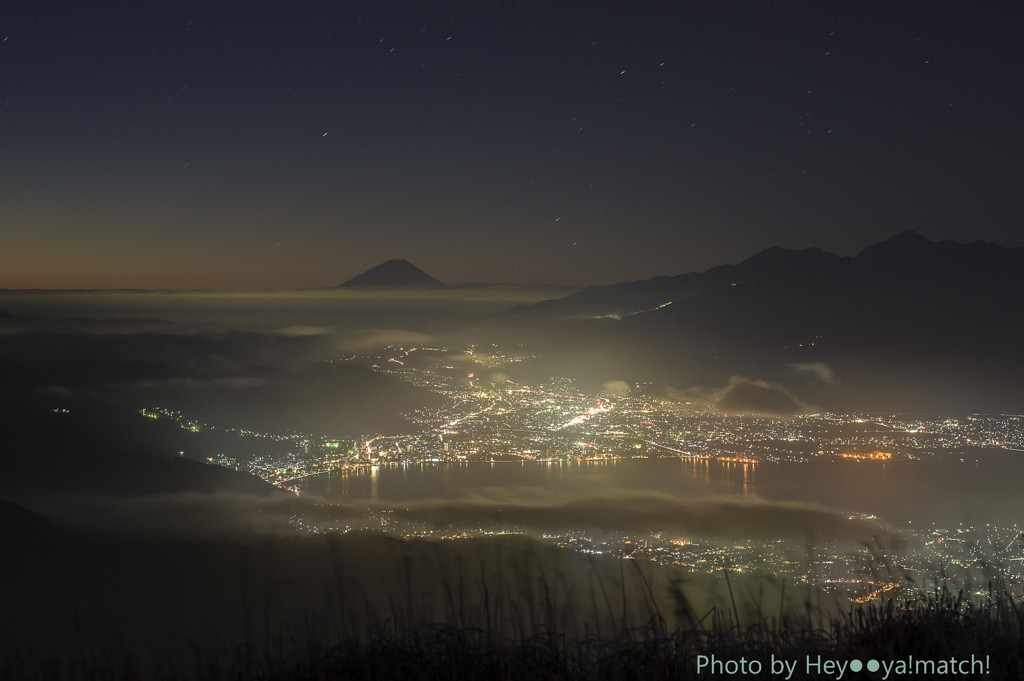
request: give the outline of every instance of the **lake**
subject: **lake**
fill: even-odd
[[[731,495],[775,501],[803,502],[843,511],[876,515],[892,523],[985,524],[1024,524],[1024,499],[1020,481],[1024,479],[1024,455],[1018,452],[994,452],[977,462],[926,460],[902,461],[819,461],[807,463],[769,463],[747,464],[671,458],[606,461],[395,464],[315,476],[302,482],[302,490],[337,502],[390,504],[431,499],[485,498],[506,501],[548,501],[585,496],[598,496],[603,492],[646,490],[691,498]]]

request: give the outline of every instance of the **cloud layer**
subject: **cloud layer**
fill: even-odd
[[[584,530],[646,536],[656,531],[683,536],[767,540],[781,538],[829,537],[837,540],[860,541],[894,533],[893,529],[884,523],[859,519],[840,512],[810,504],[727,497],[682,498],[651,491],[611,491],[593,495],[527,501],[504,498],[435,499],[410,503],[376,504],[370,507],[328,502],[320,498],[282,493],[270,499],[230,493],[187,493],[125,497],[91,494],[35,500],[32,507],[69,524],[91,529],[114,531],[128,536],[167,535],[183,537],[213,537],[258,535],[289,536],[299,532],[301,526],[328,528],[381,528],[379,519],[384,513],[400,530],[419,525],[432,529],[454,528],[461,531],[500,530],[538,533]],[[302,518],[302,526],[292,522],[295,517]]]
[[[790,416],[810,411],[809,407],[801,402],[798,398],[781,385],[768,383],[764,381],[735,376],[730,379],[729,385],[717,393],[715,402],[718,409],[726,414],[746,414],[776,416]]]

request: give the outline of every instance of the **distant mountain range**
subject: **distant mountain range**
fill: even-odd
[[[824,343],[860,346],[913,342],[918,349],[965,350],[968,344],[1004,344],[1024,331],[1024,320],[1018,312],[1024,304],[1024,248],[1007,248],[982,241],[965,244],[949,241],[933,242],[910,230],[868,247],[855,257],[842,257],[816,249],[799,250],[768,249],[723,272],[720,267],[703,274],[701,281],[707,289],[630,317],[627,325],[651,329],[659,327],[697,329],[719,340],[740,335],[749,340],[783,345],[824,339]]]
[[[864,249],[854,257],[843,257],[815,248],[803,250],[769,248],[735,265],[723,265],[704,272],[589,288],[570,296],[510,310],[509,321],[534,319],[591,322],[582,328],[595,355],[612,364],[619,375],[676,386],[723,386],[734,376],[753,377],[783,384],[811,403],[837,409],[1024,412],[1024,393],[1019,386],[1024,373],[1024,248],[1008,248],[985,242],[933,241],[908,230]]]
[[[695,340],[744,346],[781,347],[802,343],[863,350],[889,348],[967,356],[981,348],[1008,350],[1020,339],[1024,326],[1019,310],[1024,306],[1024,249],[1010,249],[980,241],[972,244],[930,241],[910,230],[884,242],[869,246],[854,257],[842,257],[815,249],[803,251],[768,249],[724,272],[711,270],[700,280],[708,289],[630,316],[624,323],[639,333],[684,334]]]
[[[779,290],[785,285],[796,287],[826,285],[833,294],[874,291],[892,288],[884,297],[905,297],[912,291],[917,297],[932,298],[952,295],[961,299],[970,292],[1002,295],[1020,287],[1024,277],[1024,248],[1006,248],[982,241],[965,244],[949,241],[933,242],[910,229],[883,242],[869,246],[855,257],[843,257],[815,248],[801,250],[772,247],[736,264],[722,265],[703,271],[603,286],[592,286],[567,297],[514,308],[516,312],[551,312],[559,314],[624,317],[651,310],[724,287],[756,284]]]
[[[436,286],[443,285],[440,281],[427,274],[405,259],[391,259],[339,285],[339,287],[359,287],[363,286],[386,287]]]

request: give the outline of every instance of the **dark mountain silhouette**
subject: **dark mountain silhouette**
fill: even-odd
[[[178,454],[193,446],[188,433],[172,422],[153,421],[131,411],[103,404],[80,402],[56,409],[29,402],[0,403],[0,428],[4,441],[0,461],[4,474],[0,480],[0,493],[20,495],[64,491],[91,491],[130,495],[190,491],[208,492],[225,491],[265,495],[277,489],[255,476],[185,458]]]
[[[624,317],[657,308],[724,287],[756,282],[777,287],[787,283],[795,287],[839,286],[849,293],[854,289],[864,293],[890,287],[895,290],[885,295],[890,299],[895,292],[903,300],[912,290],[933,301],[946,295],[958,298],[986,291],[999,298],[1021,282],[1021,268],[1024,263],[1024,249],[1003,247],[982,241],[966,244],[949,241],[933,242],[910,229],[883,242],[869,246],[855,257],[843,257],[815,248],[801,250],[772,247],[734,265],[723,265],[704,271],[605,286],[593,286],[562,299],[542,301],[534,305],[514,308],[516,312],[545,312],[557,314]]]
[[[550,370],[573,366],[578,379],[599,386],[610,377],[674,387],[667,394],[707,395],[731,385],[734,377],[762,380],[787,391],[806,404],[838,411],[1024,412],[1024,393],[1018,384],[1024,373],[1024,314],[1024,248],[1008,248],[988,242],[933,241],[908,230],[847,258],[816,249],[767,249],[738,264],[721,266],[702,272],[587,289],[569,297],[515,310],[502,323],[551,339],[542,352]]]
[[[803,250],[769,249],[735,266],[736,281],[677,301],[660,309],[636,315],[628,323],[640,326],[681,323],[721,337],[741,333],[748,338],[785,344],[819,336],[863,342],[869,338],[914,339],[926,345],[948,345],[949,340],[997,336],[1021,331],[1021,316],[1011,313],[1024,299],[1024,248],[1006,248],[982,241],[966,244],[949,241],[933,242],[910,230],[868,247],[856,256],[843,258],[815,249]]]
[[[339,285],[339,287],[380,286],[388,287],[405,286],[433,286],[442,285],[441,282],[427,274],[406,260],[402,259],[391,259]]]
[[[841,379],[821,382],[808,390],[830,405],[841,406],[832,399],[854,399],[841,405],[879,408],[954,409],[1016,411],[1024,407],[1017,380],[1024,368],[1018,349],[1024,345],[1024,318],[1017,312],[1024,307],[1024,250],[983,242],[931,241],[910,230],[868,247],[855,257],[841,257],[814,250],[769,249],[736,266],[732,272],[736,280],[624,319],[617,327],[618,342],[656,357],[679,384],[722,385],[733,375],[755,376],[806,384],[813,376],[794,377],[804,367],[828,365]]]
[[[35,512],[0,498],[0,541],[7,545],[12,543],[21,544],[29,543],[42,544],[50,544],[64,540],[68,537],[68,533],[47,516]]]
[[[703,272],[693,272],[670,277],[660,276],[647,280],[589,287],[565,298],[542,301],[533,305],[513,308],[515,312],[544,312],[623,317],[640,312],[654,309],[677,300],[707,292],[719,287],[765,277],[779,275],[792,277],[829,269],[843,258],[816,248],[799,251],[772,247],[736,265],[730,264],[718,266]]]

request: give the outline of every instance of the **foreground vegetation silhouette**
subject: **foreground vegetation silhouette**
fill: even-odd
[[[796,663],[790,679],[827,677],[806,671],[805,658],[869,661],[981,659],[988,679],[1024,679],[1024,612],[1007,585],[992,583],[982,590],[966,585],[972,596],[941,574],[928,591],[906,589],[911,596],[848,606],[817,591],[726,571],[699,577],[644,561],[585,556],[520,536],[439,542],[405,540],[352,532],[353,536],[267,541],[257,545],[184,544],[44,547],[32,553],[34,570],[45,560],[97,561],[110,582],[96,583],[85,571],[79,583],[96,597],[61,603],[36,601],[21,609],[21,622],[7,613],[0,635],[0,678],[27,681],[31,679],[169,679],[290,681],[330,679],[566,679],[593,680],[730,678],[729,674],[698,671],[700,657],[761,663],[761,672],[741,678],[787,678],[771,675],[771,658]],[[35,580],[9,560],[4,563],[6,602],[18,599],[13,589],[38,589],[61,575],[47,572]],[[170,576],[188,565],[199,579],[175,584]],[[883,672],[848,674],[849,678],[881,678]],[[131,573],[140,582],[133,587],[120,585]],[[149,550],[147,558],[128,556]]]
[[[759,673],[742,674],[743,678],[780,678],[770,672],[769,660],[773,658],[795,664],[791,679],[818,678],[821,674],[807,672],[806,659],[849,661],[854,659],[917,660],[984,659],[987,672],[960,678],[1024,679],[1024,640],[1021,636],[1021,613],[1008,598],[972,605],[946,589],[911,600],[882,602],[860,607],[843,616],[815,626],[810,619],[798,624],[772,618],[741,628],[729,611],[713,611],[692,629],[669,632],[663,619],[657,616],[645,625],[622,630],[609,640],[593,636],[579,640],[552,629],[544,629],[526,638],[507,637],[489,628],[438,625],[425,631],[408,627],[401,621],[389,621],[360,641],[352,641],[326,648],[311,640],[307,649],[292,657],[274,657],[240,662],[226,674],[211,669],[199,677],[295,681],[311,679],[523,679],[619,680],[733,678],[733,674],[711,673],[697,669],[702,657],[728,661],[759,661]],[[926,678],[926,674],[909,671],[901,677]],[[881,671],[860,678],[882,677]]]

